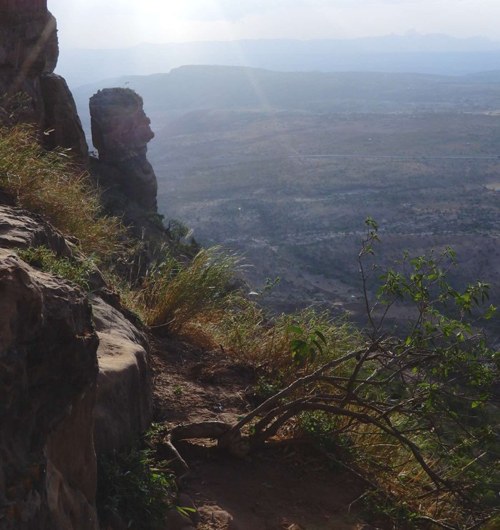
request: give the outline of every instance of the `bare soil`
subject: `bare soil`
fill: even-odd
[[[308,444],[275,443],[246,458],[239,459],[219,451],[212,440],[184,441],[176,446],[191,469],[181,482],[181,498],[194,503],[197,513],[191,527],[188,521],[178,524],[178,528],[208,530],[354,530],[374,528],[363,523],[355,509],[360,505],[356,501],[363,495],[364,485],[357,477],[342,469],[332,469],[322,455]],[[230,359],[223,351],[210,351],[181,340],[165,340],[157,343],[152,359],[156,421],[164,422],[170,427],[185,423],[210,420],[233,421],[253,407],[250,403],[255,376],[254,369]]]

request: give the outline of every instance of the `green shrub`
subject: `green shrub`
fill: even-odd
[[[115,514],[125,521],[126,526],[135,530],[148,530],[161,529],[165,527],[165,519],[168,511],[174,504],[176,493],[175,480],[164,462],[158,462],[154,459],[152,451],[148,449],[141,450],[133,449],[132,451],[104,456],[98,459],[97,509],[101,520],[105,521],[111,514]]]
[[[87,258],[82,258],[81,260],[59,257],[51,250],[43,246],[17,250],[19,257],[28,263],[40,269],[45,272],[49,272],[77,284],[85,290],[89,290],[89,282],[90,276],[95,269],[95,265],[91,259]]]

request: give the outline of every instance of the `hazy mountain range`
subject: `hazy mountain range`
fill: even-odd
[[[408,72],[451,75],[458,75],[495,69],[500,65],[500,43],[481,38],[459,39],[441,35],[425,35],[412,34],[403,36],[393,36],[343,40],[249,40],[225,42],[208,42],[145,44],[123,49],[83,49],[63,50],[59,59],[58,72],[65,76],[71,87],[94,82],[102,79],[126,75],[144,75],[169,71],[174,68],[185,65],[220,65],[243,66],[281,71],[316,71],[325,72],[348,71],[383,72]]]
[[[420,111],[494,112],[498,110],[500,98],[500,70],[460,76],[452,76],[421,74],[358,72],[349,73],[343,72],[280,72],[240,67],[208,66],[185,66],[173,70],[169,73],[144,76],[127,76],[104,80],[79,87],[73,91],[84,127],[89,132],[88,100],[98,89],[115,86],[130,87],[143,96],[146,112],[151,116],[153,129],[157,130],[163,126],[164,117],[199,110],[243,110],[276,111],[290,110],[321,113],[330,112],[413,112]]]

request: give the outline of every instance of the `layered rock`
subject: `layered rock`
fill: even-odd
[[[44,246],[51,249],[59,256],[68,257],[72,255],[72,250],[61,233],[54,229],[49,223],[39,216],[31,213],[21,208],[2,204],[0,199],[0,248],[7,248],[11,249]]]
[[[99,159],[93,168],[101,185],[106,191],[110,201],[118,202],[120,194],[125,198],[126,202],[137,205],[140,209],[155,213],[157,212],[157,180],[153,169],[146,156],[148,142],[155,136],[150,127],[150,121],[144,113],[142,98],[131,89],[121,88],[100,89],[90,100],[90,107],[92,134],[92,141],[99,154]]]
[[[137,436],[148,428],[152,417],[152,391],[147,352],[148,347],[146,337],[137,328],[117,307],[113,307],[98,296],[92,296],[92,302],[94,323],[99,339],[98,357],[99,367],[96,408],[94,412],[95,424],[95,445],[97,453],[106,453],[130,446]]]
[[[59,52],[58,45],[56,20],[47,9],[47,0],[0,0],[0,106],[3,110],[0,116],[0,120],[6,121],[14,113],[17,121],[33,123],[40,130],[52,132],[42,136],[50,149],[56,146],[71,149],[80,162],[87,162],[88,150],[85,138],[72,96],[62,78],[52,75],[56,66]]]
[[[0,248],[0,529],[5,530],[63,530],[98,529],[95,505],[96,468],[92,429],[92,413],[98,369],[96,353],[98,340],[92,325],[90,305],[81,290],[59,279],[34,269],[20,260],[12,251]]]
[[[148,427],[152,413],[151,384],[147,358],[147,340],[120,305],[118,298],[107,290],[103,280],[96,281],[92,302],[77,286],[33,268],[18,258],[14,249],[44,246],[51,249],[57,256],[77,258],[75,248],[46,221],[20,208],[0,204],[0,530],[43,530],[97,530],[98,524],[95,509],[96,469],[96,448],[100,453],[122,449]]]

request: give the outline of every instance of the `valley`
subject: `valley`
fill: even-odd
[[[294,74],[225,67],[184,67],[170,74],[114,80],[141,92],[156,135],[148,152],[159,180],[158,207],[167,219],[179,219],[193,230],[192,235],[204,245],[222,245],[245,256],[244,272],[251,291],[259,291],[268,280],[281,279],[278,285],[261,299],[275,311],[288,311],[312,304],[332,309],[337,316],[346,312],[362,324],[364,313],[357,258],[364,231],[364,219],[369,216],[379,222],[381,241],[376,258],[383,267],[400,258],[405,250],[415,255],[451,246],[458,254],[458,266],[451,273],[456,285],[480,279],[491,283],[491,301],[500,302],[500,199],[500,84],[495,74],[457,77],[402,74]],[[94,86],[77,91],[77,99],[94,90]]]
[[[364,219],[369,215],[380,223],[382,243],[378,251],[383,264],[400,257],[405,250],[415,254],[451,246],[457,251],[460,263],[457,280],[485,279],[495,285],[498,272],[500,216],[498,191],[493,190],[500,174],[500,161],[494,151],[500,139],[499,120],[488,116],[466,115],[317,115],[232,113],[228,115],[212,112],[176,120],[159,132],[151,152],[160,180],[159,208],[169,216],[181,219],[194,230],[195,237],[206,244],[221,244],[244,254],[249,265],[245,272],[254,289],[270,278],[280,277],[281,281],[268,300],[275,309],[288,310],[314,303],[348,310],[358,317],[362,312],[361,291],[356,259],[364,232]],[[207,130],[185,134],[186,120],[208,120]],[[315,154],[303,157],[300,153],[324,153],[326,149],[337,156]],[[400,153],[397,157],[381,153]],[[493,297],[499,294],[493,286]]]

